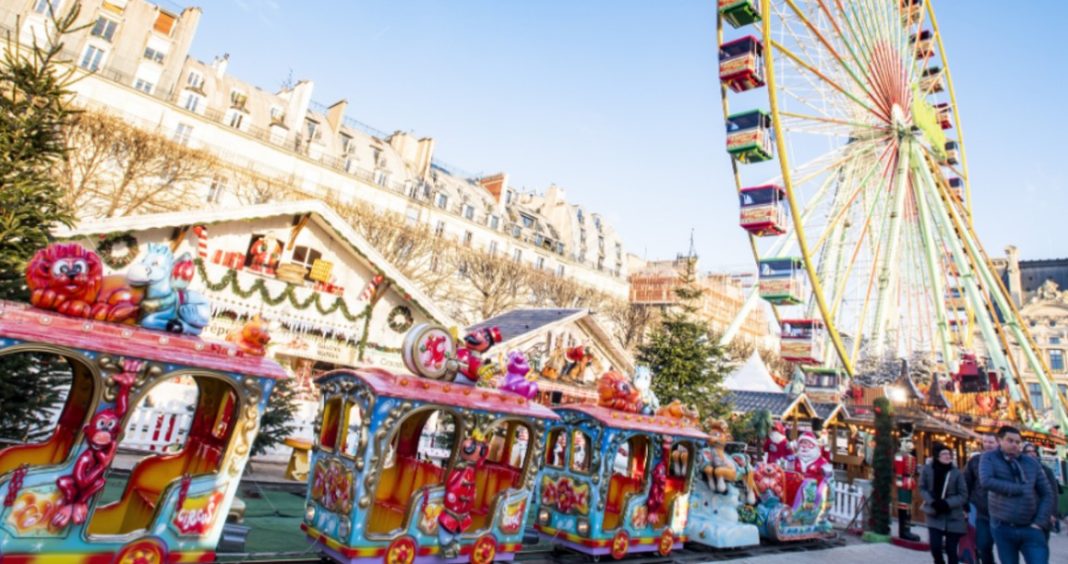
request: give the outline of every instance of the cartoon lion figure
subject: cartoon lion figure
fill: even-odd
[[[61,314],[103,321],[134,323],[139,310],[140,294],[129,286],[122,275],[104,276],[102,262],[98,255],[75,243],[55,243],[37,252],[27,267],[26,278],[31,294],[31,304],[39,308],[57,311]]]
[[[239,328],[236,328],[227,335],[227,341],[237,344],[238,348],[246,354],[254,356],[264,356],[266,352],[266,347],[270,340],[270,337],[267,324],[259,315],[256,315]]]
[[[641,393],[626,376],[614,371],[609,371],[602,375],[598,381],[597,386],[599,398],[598,405],[612,409],[635,413],[639,412],[641,405]]]

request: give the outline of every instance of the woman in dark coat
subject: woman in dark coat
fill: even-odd
[[[968,531],[964,509],[968,499],[967,487],[962,472],[955,467],[953,451],[941,443],[935,443],[932,461],[922,467],[920,478],[920,494],[924,501],[922,509],[926,516],[931,551],[935,564],[946,564],[943,554],[948,555],[948,564],[958,564],[957,546],[960,538]]]

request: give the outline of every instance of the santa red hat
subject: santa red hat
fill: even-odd
[[[818,446],[819,442],[816,436],[810,431],[805,431],[800,435],[798,439],[798,443],[807,442],[805,441],[811,442],[813,446]]]
[[[775,421],[772,426],[772,430],[781,434],[786,435],[786,429],[781,421]]]

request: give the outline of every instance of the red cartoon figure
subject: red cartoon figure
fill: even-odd
[[[459,536],[470,526],[472,519],[471,515],[476,487],[476,471],[483,465],[488,453],[488,445],[481,430],[476,429],[471,436],[463,441],[459,454],[460,460],[446,478],[443,510],[438,518],[439,528],[439,545],[446,558],[455,558],[459,553]]]
[[[270,337],[267,324],[258,314],[244,324],[243,326],[232,331],[227,335],[226,340],[229,342],[235,343],[242,352],[248,355],[259,356],[264,356],[266,352],[266,346],[270,341]]]
[[[120,275],[104,276],[102,262],[98,255],[77,244],[56,243],[38,251],[28,265],[26,273],[27,284],[31,292],[31,304],[39,308],[57,311],[61,314],[104,321],[123,322],[132,322],[137,318],[139,296],[125,281],[125,277]]]
[[[662,445],[663,452],[658,463],[653,467],[652,480],[646,504],[647,512],[647,522],[654,527],[659,527],[666,516],[665,498],[667,478],[667,465],[671,455],[672,439],[668,436],[663,436]]]
[[[793,455],[793,451],[786,437],[786,430],[781,422],[775,422],[769,435],[765,440],[764,445],[764,451],[767,456],[767,462],[771,464],[776,464],[779,460],[786,459]]]
[[[640,412],[641,404],[641,394],[639,389],[633,385],[628,378],[615,371],[609,371],[602,375],[597,384],[598,398],[598,406],[634,413]]]
[[[263,272],[270,275],[274,274],[279,262],[283,247],[281,242],[275,238],[259,236],[251,243],[248,253],[248,266],[250,270],[257,272]]]
[[[812,479],[821,484],[833,471],[832,466],[823,455],[823,451],[816,436],[811,431],[806,431],[798,438],[798,452],[792,469],[797,472],[803,474],[805,478]]]
[[[495,326],[479,329],[465,336],[463,340],[463,346],[458,349],[456,355],[458,363],[458,374],[455,381],[474,385],[479,379],[479,370],[482,365],[481,355],[494,345],[503,341],[499,328]]]
[[[129,391],[143,365],[143,361],[126,359],[123,363],[123,371],[111,377],[118,387],[114,407],[102,410],[94,415],[83,430],[89,447],[78,456],[71,474],[59,477],[56,483],[63,496],[51,522],[54,528],[63,530],[69,523],[82,524],[86,519],[89,500],[105,486],[107,472],[115,456],[121,431],[120,423],[127,411]]]

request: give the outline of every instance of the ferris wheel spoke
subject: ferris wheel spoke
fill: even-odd
[[[771,39],[771,46],[802,68],[813,74],[836,91],[852,101],[860,107],[866,110],[878,119],[885,121],[889,121],[889,116],[881,113],[867,104],[845,89],[821,71],[803,60],[797,55],[777,41]]]

